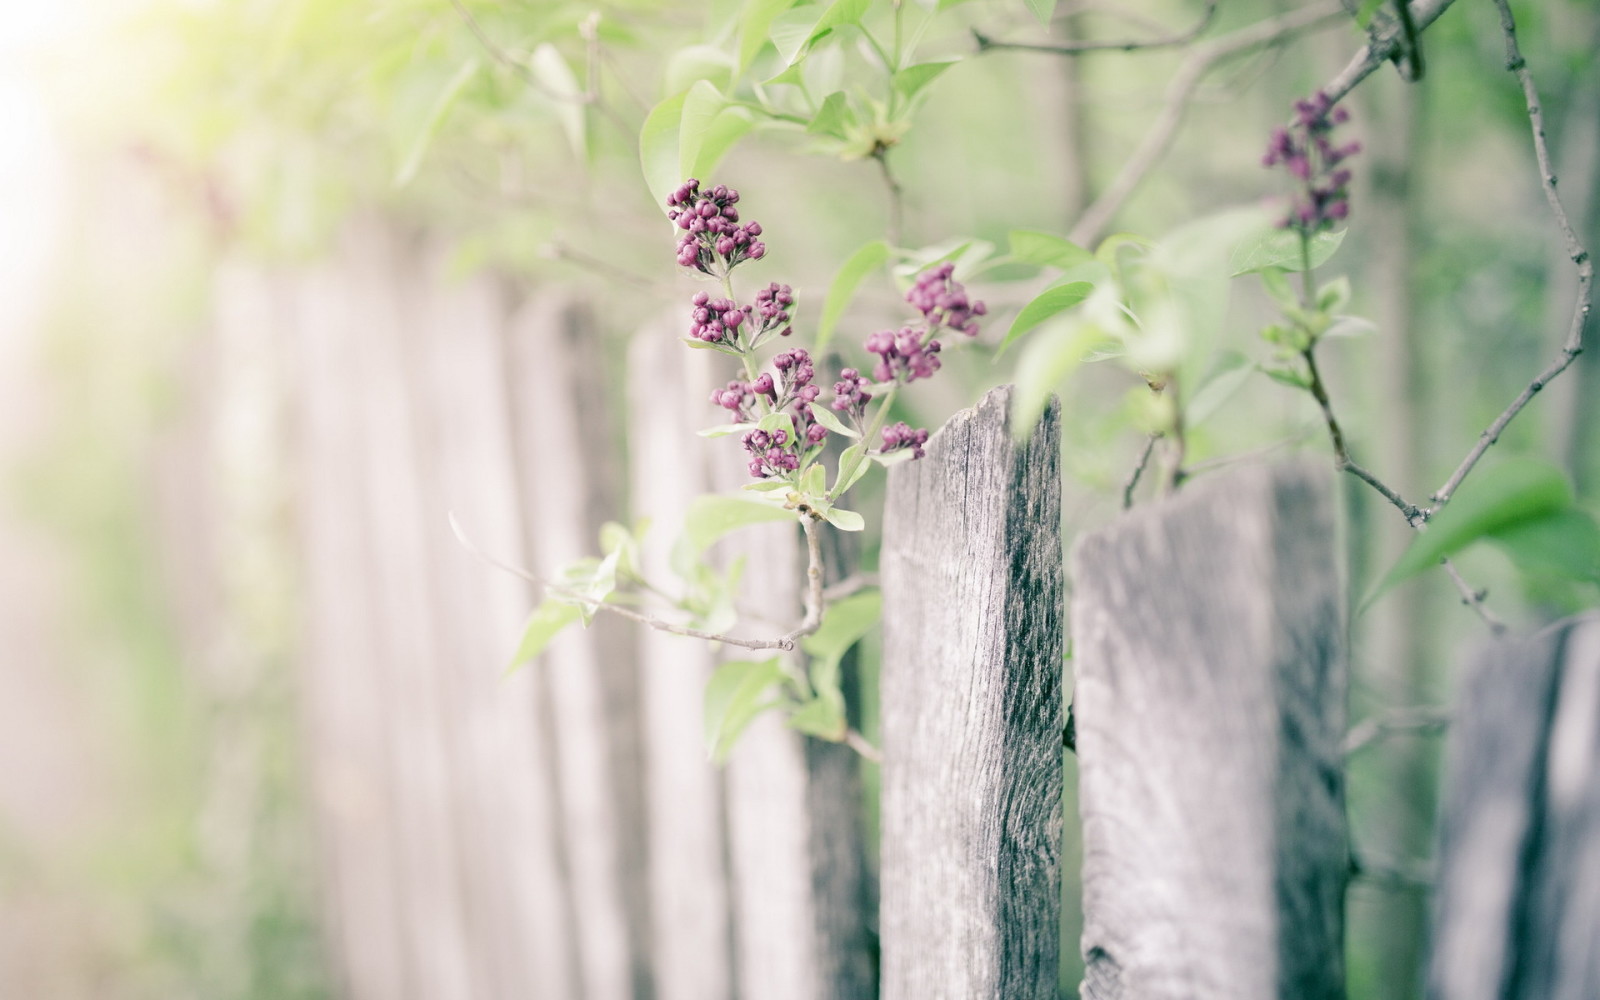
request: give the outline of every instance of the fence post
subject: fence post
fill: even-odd
[[[1323,470],[1299,464],[1241,469],[1196,482],[1175,497],[1137,510],[1078,542],[1072,558],[1075,708],[1082,822],[1084,826],[1085,1000],[1132,998],[1332,1000],[1343,997],[1342,898],[1347,869],[1340,748],[1345,718],[1345,637],[1332,485]]]
[[[925,459],[896,467],[889,477],[881,568],[885,604],[881,691],[884,764],[882,794],[881,939],[884,1000],[1028,1000],[1057,997],[1062,756],[1062,567],[1059,528],[1059,409],[1053,404],[1025,445],[1012,441],[1008,419],[1009,387],[991,391],[975,408],[955,415],[930,441]]]
[[[1600,995],[1600,616],[1560,622],[1533,637],[1497,643],[1484,654],[1464,681],[1449,740],[1441,816],[1433,948],[1426,991],[1431,1000],[1576,1000]]]

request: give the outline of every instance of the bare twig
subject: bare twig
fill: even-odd
[[[612,279],[619,280],[638,287],[653,287],[657,282],[598,257],[587,253],[558,240],[553,240],[544,246],[543,250],[550,258],[565,261],[579,267]]]
[[[1403,54],[1405,26],[1397,22],[1379,37],[1371,39],[1365,47],[1353,57],[1349,64],[1322,89],[1331,102],[1336,102],[1385,63]],[[1414,36],[1418,35],[1436,20],[1452,4],[1454,0],[1417,0],[1408,7]]]
[[[1352,849],[1350,856],[1350,875],[1352,879],[1371,883],[1376,886],[1397,891],[1430,893],[1435,882],[1431,866],[1425,863],[1398,859],[1379,859],[1371,854]]]
[[[1578,238],[1557,192],[1557,179],[1548,149],[1542,108],[1535,85],[1518,46],[1513,16],[1506,0],[1495,0],[1506,42],[1506,68],[1517,75],[1525,98],[1542,188],[1557,226],[1563,237],[1568,255],[1577,269],[1578,283],[1575,303],[1566,338],[1559,355],[1525,387],[1506,409],[1482,433],[1475,445],[1445,483],[1433,496],[1433,512],[1449,502],[1462,482],[1517,414],[1553,379],[1566,370],[1583,350],[1583,337],[1592,307],[1593,264],[1588,251]]]
[[[1448,726],[1450,719],[1448,711],[1442,708],[1429,706],[1411,707],[1365,718],[1348,732],[1342,748],[1344,755],[1350,756],[1389,736],[1404,733],[1430,733],[1442,731]]]
[[[1081,245],[1091,243],[1099,236],[1122,205],[1170,148],[1199,83],[1212,68],[1227,58],[1265,46],[1284,43],[1300,34],[1340,22],[1346,16],[1338,0],[1319,0],[1297,10],[1265,20],[1193,47],[1168,85],[1163,110],[1115,178],[1083,214],[1073,228],[1068,238]]]
[[[1505,623],[1489,611],[1485,603],[1487,592],[1473,588],[1461,575],[1451,560],[1447,558],[1441,560],[1441,564],[1456,586],[1462,597],[1462,603],[1475,612],[1493,634],[1500,635],[1508,631]]]
[[[881,765],[883,758],[880,750],[869,741],[855,728],[847,728],[843,742],[865,759]]]
[[[823,599],[825,603],[832,603],[867,589],[879,587],[879,576],[875,573],[864,573],[858,572],[850,575],[824,588]]]
[[[1157,440],[1162,436],[1158,433],[1152,433],[1147,436],[1145,443],[1135,464],[1124,484],[1122,492],[1122,506],[1124,510],[1130,509],[1133,503],[1133,494],[1150,460]]]
[[[808,514],[800,518],[806,540],[808,553],[807,586],[805,597],[805,617],[800,625],[779,639],[788,643],[781,648],[791,649],[799,638],[815,633],[820,626],[825,605],[823,559],[816,527],[816,518]]]
[[[972,33],[979,52],[1001,49],[1035,51],[1070,55],[1099,51],[1121,51],[1125,52],[1151,50],[1180,46],[1191,42],[1209,27],[1218,9],[1219,0],[1207,0],[1203,15],[1193,26],[1180,32],[1146,39],[1088,40],[1057,43],[1032,43],[997,41],[973,28]]]
[[[1340,425],[1332,410],[1331,401],[1315,359],[1314,344],[1301,352],[1307,365],[1310,378],[1309,390],[1321,409],[1335,453],[1335,463],[1338,471],[1347,471],[1364,481],[1398,509],[1405,517],[1409,525],[1415,527],[1427,519],[1422,511],[1380,480],[1372,473],[1352,460]]]
[[[696,629],[651,616],[619,604],[608,603],[552,583],[526,570],[499,560],[483,551],[468,538],[452,512],[450,522],[457,539],[467,550],[489,564],[540,588],[545,594],[584,605],[595,611],[604,611],[639,623],[660,631],[755,650],[773,649],[787,651],[794,650],[797,638],[816,630],[814,624],[807,632],[804,626],[774,640],[747,639]]]

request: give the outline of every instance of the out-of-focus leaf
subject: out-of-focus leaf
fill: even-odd
[[[680,169],[679,134],[686,94],[680,93],[667,98],[651,110],[642,127],[639,142],[641,166],[646,183],[658,207],[664,210],[667,198],[687,177]]]
[[[702,80],[692,85],[685,94],[678,134],[678,174],[680,178],[699,177],[695,172],[695,166],[700,160],[701,149],[716,120],[728,103],[719,90],[708,81]]]
[[[860,434],[843,423],[830,407],[813,404],[812,409],[813,419],[831,432],[839,434],[848,438],[858,439]]]
[[[961,59],[949,58],[915,64],[904,68],[894,73],[891,79],[892,86],[905,98],[910,99]]]
[[[860,531],[864,529],[865,524],[863,516],[856,512],[834,507],[827,510],[824,514],[825,519],[839,529],[845,531]]]
[[[1535,519],[1521,521],[1490,533],[1488,539],[1503,549],[1518,566],[1529,573],[1558,576],[1600,584],[1600,527],[1588,512],[1569,507]]]
[[[528,619],[516,650],[507,666],[507,671],[511,672],[538,657],[559,632],[579,620],[581,616],[580,608],[575,605],[547,598],[535,610]]]
[[[824,13],[824,7],[814,4],[788,10],[776,16],[771,22],[768,33],[782,63],[787,66],[796,63],[810,41]]]
[[[1017,380],[1011,403],[1010,426],[1013,437],[1023,441],[1032,433],[1053,392],[1085,359],[1090,352],[1106,340],[1105,334],[1097,326],[1070,317],[1049,324],[1031,339],[1023,350],[1017,365]]]
[[[813,737],[834,742],[843,740],[848,730],[842,696],[819,695],[797,708],[790,714],[787,723],[790,727]]]
[[[712,175],[722,159],[733,145],[753,128],[755,123],[754,114],[742,107],[730,106],[719,112],[704,132],[694,161],[690,166],[688,175],[700,178]]]
[[[862,280],[873,271],[883,266],[890,256],[890,247],[884,240],[875,240],[864,245],[851,254],[840,267],[830,284],[819,319],[814,352],[820,355],[831,340],[835,327]]]
[[[768,503],[736,496],[702,495],[691,502],[684,524],[684,538],[694,553],[698,554],[732,531],[758,523],[795,520],[796,513]]]
[[[546,43],[537,46],[530,55],[529,69],[545,90],[569,143],[580,160],[587,160],[588,153],[585,105],[582,101],[585,91],[578,78],[559,51],[552,45]]]
[[[1533,459],[1515,458],[1478,471],[1459,491],[1450,504],[1432,518],[1376,588],[1373,598],[1394,584],[1432,566],[1485,536],[1527,531],[1526,525],[1570,509],[1572,501],[1571,489],[1559,471],[1548,464]]]
[[[677,50],[668,60],[665,72],[665,93],[676,93],[686,90],[697,81],[706,80],[720,90],[727,90],[736,72],[736,58],[719,47],[708,45],[694,45]]]
[[[800,640],[802,649],[814,657],[838,660],[878,622],[881,616],[882,597],[878,590],[866,590],[836,601],[827,607],[820,627],[817,632]]]
[[[796,0],[753,0],[746,5],[740,21],[739,38],[739,71],[742,72],[749,67],[768,39],[769,30],[775,18],[792,7]]]
[[[451,109],[476,73],[479,65],[478,59],[474,57],[466,61],[448,80],[430,107],[415,135],[409,143],[393,178],[393,186],[402,188],[413,180],[433,141]]]
[[[1254,373],[1255,367],[1246,356],[1239,352],[1230,350],[1217,353],[1208,372],[1192,395],[1185,409],[1185,426],[1191,428],[1199,426],[1238,390]]]
[[[704,691],[703,724],[708,753],[718,764],[723,761],[741,734],[762,711],[775,706],[775,701],[765,698],[784,676],[777,657],[760,661],[735,661],[723,664],[713,673]]]
[[[855,117],[849,106],[847,96],[843,91],[835,91],[827,96],[806,128],[807,134],[830,135],[841,139],[845,138],[847,126],[853,122]]]
[[[1234,250],[1229,263],[1231,276],[1238,276],[1271,268],[1292,272],[1304,271],[1305,265],[1299,234],[1292,230],[1275,229],[1259,239],[1241,244]],[[1312,237],[1310,243],[1310,260],[1312,268],[1319,267],[1333,256],[1341,244],[1348,230],[1336,232],[1323,232]]]
[[[1024,0],[1026,6],[1043,27],[1049,27],[1056,4],[1056,0]]]
[[[1014,342],[1046,320],[1067,309],[1078,304],[1090,295],[1094,287],[1086,282],[1070,282],[1048,288],[1026,304],[1018,314],[1004,338],[997,353],[1003,353]]]
[[[1010,254],[1018,260],[1036,265],[1058,268],[1064,270],[1093,260],[1093,254],[1062,237],[1040,231],[1026,230],[1013,230],[1008,235]]]

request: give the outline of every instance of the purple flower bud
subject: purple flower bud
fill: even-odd
[[[819,424],[813,424],[806,432],[806,439],[809,445],[814,446],[822,443],[827,435],[827,430]]]

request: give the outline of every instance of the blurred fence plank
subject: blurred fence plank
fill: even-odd
[[[1058,408],[1054,405],[1024,446],[1013,444],[1008,421],[1009,389],[1001,388],[950,420],[929,442],[926,458],[891,470],[883,551],[884,649],[881,684],[883,750],[881,916],[885,1000],[948,1000],[1054,998],[1057,992],[1062,743],[1062,564],[1059,525]]]
[[[1441,821],[1434,938],[1427,994],[1433,1000],[1575,1000],[1600,996],[1600,618],[1591,616],[1562,622],[1530,638],[1499,642],[1481,657],[1463,682],[1449,740]]]
[[[1078,542],[1072,559],[1076,723],[1084,836],[1085,998],[1307,999],[1343,997],[1341,914],[1346,868],[1340,744],[1344,726],[1345,658],[1332,488],[1326,475],[1303,466],[1244,469],[1193,483],[1175,498],[1141,508]]]

